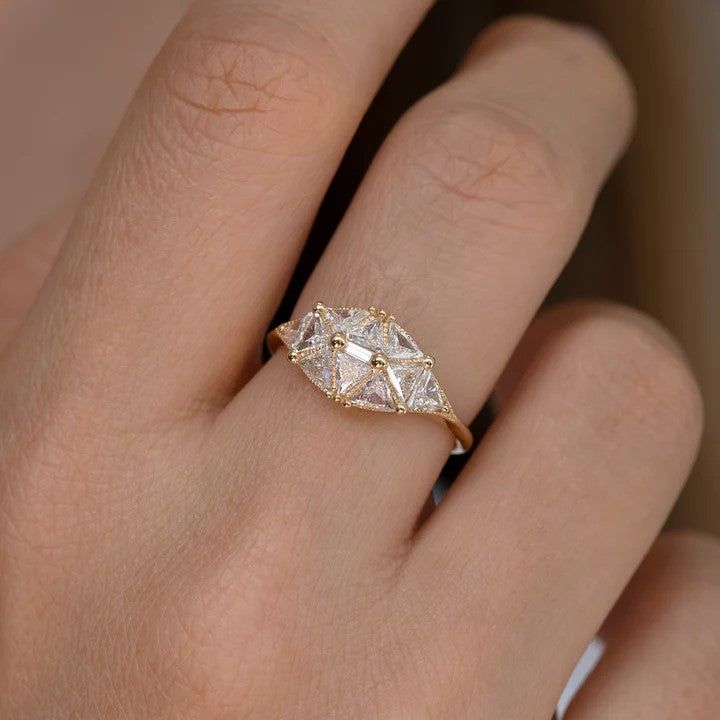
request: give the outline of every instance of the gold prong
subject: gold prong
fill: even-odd
[[[388,363],[387,359],[384,355],[380,353],[375,353],[372,357],[370,361],[371,366],[376,369],[383,369],[387,367]]]
[[[387,314],[385,310],[381,309],[377,311],[378,316],[382,319],[385,319],[387,316]]]
[[[351,407],[351,403],[349,400],[345,399],[343,399],[342,402],[342,406],[346,408],[347,408]]]
[[[395,322],[396,320],[395,316],[391,314],[392,315],[388,315],[387,320],[388,323]]]
[[[325,315],[327,311],[327,307],[323,302],[319,301],[314,305],[313,309],[314,311],[315,312],[323,316]]]
[[[442,409],[441,407],[441,412],[446,415],[450,414],[450,407],[447,405],[443,405]]]
[[[407,409],[405,405],[403,404],[397,404],[395,410],[398,414],[405,414],[407,413]]]
[[[330,344],[333,348],[337,349],[341,349],[345,347],[347,340],[345,336],[341,333],[335,333],[330,339]]]
[[[435,363],[435,359],[431,356],[426,356],[423,360],[423,364],[425,368],[430,369],[434,367]]]
[[[368,309],[369,313],[373,315],[377,314],[377,309],[375,306],[371,305]]]
[[[297,362],[298,357],[298,353],[295,349],[291,349],[288,353],[287,357],[290,362]]]

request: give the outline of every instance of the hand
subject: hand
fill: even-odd
[[[632,311],[600,304],[571,305],[541,316],[524,336],[497,388],[499,418],[438,510],[425,518],[422,507],[450,448],[445,431],[425,418],[343,411],[309,386],[281,355],[260,367],[263,336],[296,262],[305,233],[354,129],[385,72],[428,4],[425,0],[272,2],[200,0],[173,34],[135,98],[30,312],[22,309],[31,274],[4,298],[6,344],[0,365],[1,576],[0,717],[15,720],[66,718],[330,719],[391,718],[547,718],[577,657],[603,621],[655,537],[691,465],[702,421],[698,392],[682,357],[662,331]],[[632,121],[632,93],[623,72],[605,48],[579,29],[529,18],[502,22],[483,35],[456,76],[410,111],[389,137],[301,297],[298,314],[320,298],[331,304],[379,304],[392,310],[437,359],[437,373],[460,416],[468,422],[481,407],[578,237],[599,187],[626,142]],[[571,712],[572,718],[711,718],[718,714],[720,555],[714,542],[673,535],[658,543],[608,622],[609,653]],[[37,241],[6,255],[1,277],[20,278]]]

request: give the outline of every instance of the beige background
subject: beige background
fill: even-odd
[[[671,522],[720,531],[720,244],[720,206],[717,195],[720,178],[720,4],[712,0],[637,0],[633,2],[580,2],[535,2],[532,7],[582,20],[601,28],[628,66],[638,85],[640,110],[637,138],[593,219],[579,256],[560,286],[583,293],[590,289],[633,302],[662,320],[683,343],[700,378],[707,402],[707,432],[695,471]],[[189,0],[0,0],[0,246],[42,217],[80,195],[146,65]]]

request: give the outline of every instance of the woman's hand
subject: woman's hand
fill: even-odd
[[[279,356],[260,368],[262,338],[298,257],[306,231],[354,129],[388,67],[428,5],[428,1],[200,0],[173,34],[135,98],[30,312],[23,312],[39,238],[7,254],[0,278],[25,278],[3,293],[4,350],[0,367],[0,577],[0,715],[3,719],[98,718],[366,719],[547,718],[577,657],[603,621],[657,533],[691,465],[702,421],[699,394],[682,357],[661,330],[631,311],[595,303],[565,307],[543,316],[526,333],[496,391],[500,416],[438,511],[425,518],[422,508],[449,448],[445,432],[421,418],[343,411],[314,390]],[[320,297],[330,304],[377,304],[392,309],[437,358],[437,374],[465,422],[480,409],[577,239],[604,178],[628,139],[633,99],[627,79],[607,50],[580,29],[528,18],[502,22],[483,35],[456,76],[411,110],[389,137],[300,299],[299,313]],[[714,718],[718,712],[720,562],[713,542],[672,536],[656,547],[608,622],[609,654],[575,706],[573,718]]]

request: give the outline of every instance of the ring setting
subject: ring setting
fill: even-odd
[[[308,379],[328,396],[343,406],[379,412],[393,412],[401,415],[416,413],[443,420],[457,441],[453,453],[467,452],[472,443],[472,435],[453,410],[435,375],[435,359],[424,353],[406,330],[400,326],[394,316],[379,308],[344,307],[332,308],[319,301],[311,311],[303,316],[280,325],[268,335],[268,345],[272,353],[284,345],[290,361],[299,366]]]

